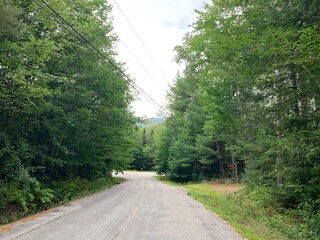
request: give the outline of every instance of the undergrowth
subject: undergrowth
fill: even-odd
[[[72,179],[65,181],[59,181],[48,183],[40,183],[36,180],[33,184],[29,184],[30,188],[21,188],[20,185],[13,183],[7,184],[3,184],[0,190],[0,225],[9,223],[30,215],[40,212],[86,195],[112,187],[113,185],[121,183],[124,179],[120,178],[113,178],[110,177],[106,178],[100,178],[93,181],[90,181],[86,179],[78,178]]]
[[[287,239],[298,240],[304,239],[313,240],[320,240],[317,227],[310,227],[310,222],[305,221],[298,209],[290,210],[281,208],[274,203],[269,195],[267,190],[263,188],[247,189],[242,190],[236,193],[224,193],[213,190],[211,186],[206,184],[178,184],[168,181],[162,177],[157,178],[171,185],[183,187],[188,190],[188,194],[195,199],[203,204],[207,208],[220,216],[225,220],[230,223],[232,227],[246,239],[255,240],[283,240]]]

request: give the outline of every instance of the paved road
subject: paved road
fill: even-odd
[[[58,208],[51,212],[34,220],[17,225],[11,230],[0,235],[0,239],[35,240],[144,240],[227,240],[239,240],[241,239],[229,226],[218,219],[200,204],[187,195],[186,190],[176,187],[168,186],[152,178],[153,173],[139,173],[127,172],[124,176],[127,181],[108,190],[84,198],[73,202],[69,205]]]

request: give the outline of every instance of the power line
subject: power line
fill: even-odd
[[[85,47],[87,47],[91,52],[92,50],[86,45],[88,45],[99,54],[100,58],[102,57],[105,61],[103,61],[108,67],[112,69],[115,73],[121,77],[124,77],[133,88],[142,94],[145,98],[147,100],[152,104],[157,107],[157,108],[170,116],[172,115],[165,109],[160,105],[150,96],[143,90],[131,79],[112,61],[104,54],[99,50],[89,41],[80,33],[66,20],[56,11],[47,3],[43,0],[41,0],[47,8],[58,17],[58,19],[47,11],[43,7],[37,0],[34,0],[35,3],[43,9],[55,20],[60,23],[64,27],[65,27],[68,32],[75,36],[78,41],[83,44],[86,43]],[[73,32],[70,31],[71,28]],[[65,26],[67,25],[68,27]],[[82,39],[83,41],[80,40]]]
[[[120,7],[117,3],[116,0],[113,0],[113,1],[125,19],[126,21],[129,25],[132,30],[133,31],[148,54],[149,56],[157,67],[160,72],[165,79],[167,79],[166,75],[165,74],[162,70],[160,66],[157,62],[140,37],[129,20]]]
[[[159,82],[155,80],[155,79],[152,75],[147,69],[135,55],[124,42],[120,39],[120,41],[122,44],[130,54],[143,69],[146,72],[148,76],[156,82],[158,86],[162,88],[162,89],[166,91],[167,90],[163,88]]]

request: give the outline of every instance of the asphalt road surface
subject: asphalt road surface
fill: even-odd
[[[236,233],[225,223],[216,217],[199,203],[188,196],[184,189],[167,185],[153,178],[154,173],[146,173],[126,172],[124,176],[127,181],[108,190],[80,199],[62,207],[57,208],[50,212],[36,219],[23,223],[15,225],[10,231],[0,234],[0,239],[35,240],[145,240],[238,240],[242,238]]]

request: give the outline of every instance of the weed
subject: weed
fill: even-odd
[[[232,227],[244,237],[251,240],[271,240],[275,239],[279,240],[292,239],[318,239],[312,235],[308,234],[305,229],[301,229],[303,225],[302,219],[298,217],[297,211],[281,211],[275,203],[272,203],[267,191],[263,189],[244,189],[237,192],[232,192],[218,191],[214,190],[210,184],[179,184],[173,183],[162,177],[156,177],[161,180],[162,180],[171,185],[183,187],[188,190],[189,195],[203,204],[208,209],[214,212],[230,223]]]

